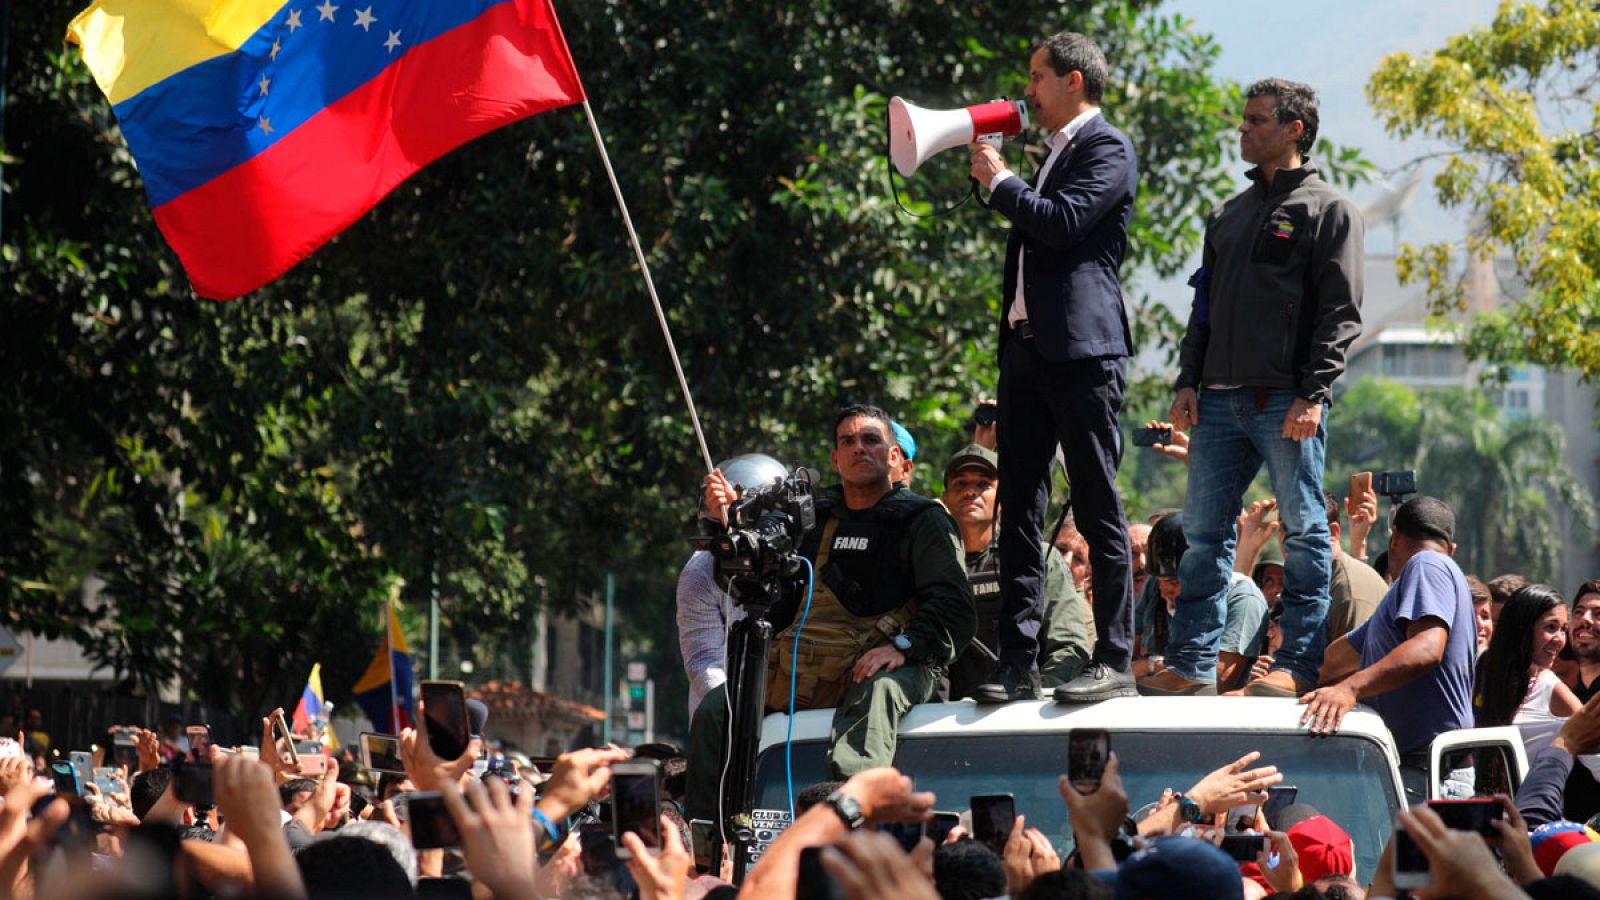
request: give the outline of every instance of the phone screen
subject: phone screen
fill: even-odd
[[[1229,811],[1225,820],[1225,834],[1238,834],[1252,832],[1256,830],[1257,815],[1260,807],[1252,804],[1233,807]]]
[[[1068,745],[1068,780],[1079,793],[1089,794],[1099,789],[1110,751],[1108,733],[1102,729],[1074,729],[1069,732]]]
[[[439,792],[416,792],[408,795],[407,807],[413,846],[418,849],[432,849],[458,847],[462,843],[456,826]]]
[[[612,765],[612,795],[613,833],[617,840],[616,850],[618,858],[625,859],[630,858],[629,852],[620,839],[628,832],[637,833],[647,849],[658,849],[662,846],[659,768],[654,761],[636,760]]]
[[[1267,800],[1263,803],[1262,811],[1270,828],[1281,830],[1278,825],[1278,817],[1282,810],[1296,801],[1299,787],[1290,785],[1280,785],[1267,788]]]
[[[360,742],[364,766],[371,770],[403,775],[404,771],[399,751],[399,742],[397,737],[389,735],[363,732],[360,736]]]
[[[690,825],[693,859],[695,868],[701,872],[711,872],[713,867],[712,862],[713,827],[714,823],[709,820],[696,819],[690,821]]]
[[[927,835],[932,841],[936,848],[944,844],[952,830],[960,824],[960,817],[959,813],[943,811],[935,811],[927,824]]]
[[[1425,854],[1403,829],[1397,826],[1394,832],[1393,843],[1393,858],[1394,878],[1396,887],[1409,889],[1426,886],[1430,880],[1430,864]]]
[[[209,725],[194,725],[185,727],[185,733],[189,747],[189,761],[200,763],[207,763],[211,761],[211,737]]]
[[[470,738],[468,717],[465,702],[464,686],[460,682],[424,681],[421,685],[430,747],[436,756],[445,761],[458,759],[466,754]]]
[[[1499,832],[1493,825],[1503,817],[1503,809],[1497,801],[1490,799],[1466,799],[1462,800],[1430,800],[1428,805],[1440,818],[1446,827],[1455,830],[1473,832],[1486,837],[1498,836]]]
[[[1014,798],[1011,794],[994,794],[990,795],[976,795],[971,798],[971,805],[974,839],[990,847],[998,855],[1002,855],[1016,817]]]

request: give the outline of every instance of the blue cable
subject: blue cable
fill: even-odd
[[[792,774],[792,747],[793,721],[795,714],[795,697],[797,689],[797,679],[799,640],[811,608],[814,574],[812,564],[808,558],[800,557],[805,564],[807,575],[806,601],[798,625],[795,630],[793,656],[791,663],[791,679],[785,752],[786,776],[789,807],[791,825],[795,819],[795,794]]]

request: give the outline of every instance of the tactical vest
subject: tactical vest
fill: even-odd
[[[909,528],[914,518],[938,506],[936,501],[896,489],[867,511],[850,511],[848,520],[834,515],[835,503],[842,505],[842,497],[831,492],[819,495],[816,502],[819,525],[804,537],[800,552],[813,562],[815,574],[810,611],[805,617],[796,652],[795,630],[801,623],[801,614],[775,637],[769,655],[769,672],[766,704],[769,709],[786,709],[789,703],[791,673],[796,671],[794,701],[796,710],[836,706],[851,683],[852,670],[863,653],[890,640],[904,628],[915,612],[914,581],[910,563]]]
[[[974,594],[977,620],[973,641],[964,648],[950,668],[940,692],[940,698],[957,699],[970,695],[976,686],[985,682],[993,675],[997,664],[992,654],[998,651],[998,621],[1001,605],[998,545],[992,540],[988,547],[978,553],[967,555],[966,567],[968,579]],[[990,653],[979,649],[980,642]]]

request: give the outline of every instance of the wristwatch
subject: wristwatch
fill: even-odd
[[[859,802],[854,798],[839,791],[835,791],[826,798],[826,803],[840,818],[850,831],[859,830],[865,822],[865,818]]]
[[[892,640],[893,646],[902,653],[909,653],[912,645],[909,635],[902,631],[894,636]]]
[[[1181,793],[1174,792],[1174,796],[1178,803],[1179,809],[1179,815],[1182,821],[1192,824],[1197,823],[1204,817],[1199,804]]]

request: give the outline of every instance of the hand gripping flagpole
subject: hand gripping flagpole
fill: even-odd
[[[589,100],[585,97],[581,103],[598,149],[644,279],[645,285],[656,314],[688,410],[700,451],[708,473],[715,469],[688,385],[658,296],[638,237],[636,233]]]

